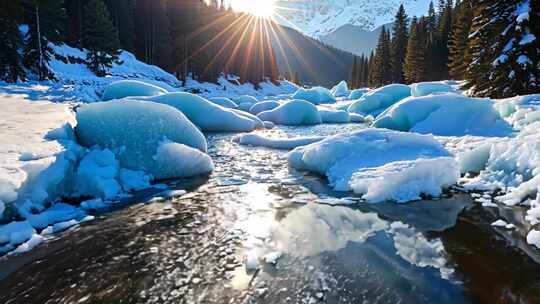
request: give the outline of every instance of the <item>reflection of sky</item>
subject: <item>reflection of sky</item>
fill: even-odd
[[[273,236],[274,241],[281,251],[299,256],[313,256],[330,251],[338,251],[345,248],[351,242],[364,243],[378,232],[384,232],[386,242],[392,242],[396,254],[407,262],[418,267],[432,267],[438,269],[443,279],[453,272],[447,265],[444,255],[444,248],[442,242],[438,239],[428,240],[424,235],[413,228],[400,222],[390,223],[379,218],[376,213],[366,213],[345,207],[312,204],[308,204],[292,212],[278,224]]]

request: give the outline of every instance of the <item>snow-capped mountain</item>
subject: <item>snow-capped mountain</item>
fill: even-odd
[[[292,27],[300,31],[309,36],[316,37],[320,37],[333,32],[339,28],[346,25],[354,25],[368,31],[374,30],[378,26],[392,22],[395,14],[400,4],[404,4],[406,11],[409,16],[415,15],[419,16],[427,13],[430,0],[316,0],[279,0],[277,3],[277,20],[284,25]]]

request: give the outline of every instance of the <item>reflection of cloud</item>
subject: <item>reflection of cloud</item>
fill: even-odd
[[[337,207],[315,204],[308,204],[292,212],[284,219],[280,222],[279,227],[275,232],[274,237],[275,241],[282,250],[290,252],[293,251],[298,254],[303,255],[315,255],[324,251],[335,251],[344,248],[349,241],[363,242],[368,238],[378,231],[386,229],[388,225],[386,221],[382,220],[374,213],[364,213],[355,211],[349,208]]]
[[[347,243],[351,241],[362,243],[379,231],[385,231],[388,241],[393,242],[397,255],[409,263],[418,267],[433,267],[439,270],[443,278],[447,279],[453,270],[446,267],[446,260],[444,256],[444,248],[440,239],[428,240],[423,234],[412,227],[401,222],[390,223],[379,218],[376,213],[366,213],[346,207],[332,206],[316,204],[308,204],[298,209],[293,211],[279,223],[273,238],[279,249],[287,253],[306,256],[316,255],[326,251],[337,251],[346,247]]]
[[[427,240],[424,235],[415,231],[415,229],[401,222],[395,222],[390,225],[390,233],[393,234],[394,245],[397,251],[397,254],[410,263],[417,266],[422,267],[430,266],[439,269],[443,278],[448,279],[453,270],[445,267],[446,263],[446,259],[444,257],[444,247],[440,239]]]

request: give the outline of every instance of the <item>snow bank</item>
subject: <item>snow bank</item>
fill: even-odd
[[[263,101],[255,104],[250,107],[249,112],[255,115],[256,115],[264,111],[272,110],[280,106],[281,105],[279,102],[275,101]]]
[[[298,169],[312,171],[326,176],[331,186],[338,191],[346,191],[352,189],[350,182],[354,173],[363,169],[376,168],[399,161],[413,161],[421,158],[426,159],[451,156],[433,136],[399,132],[379,129],[365,129],[356,132],[341,134],[329,137],[322,141],[295,149],[289,155],[289,164]],[[407,170],[403,169],[402,174],[413,174],[413,169]],[[386,174],[391,167],[382,171]]]
[[[106,101],[114,99],[120,99],[125,97],[136,96],[153,96],[157,95],[166,94],[167,91],[159,87],[146,83],[140,81],[132,80],[123,80],[119,81],[116,81],[108,85],[105,89],[102,99]]]
[[[320,141],[324,139],[324,137],[318,136],[301,137],[285,138],[274,138],[266,137],[262,135],[253,133],[246,134],[240,135],[234,138],[234,141],[242,145],[260,146],[277,149],[291,150],[300,146],[304,146],[312,143]]]
[[[121,167],[133,170],[141,170],[150,174],[155,178],[170,178],[169,172],[175,168],[164,171],[161,165],[154,157],[161,143],[165,138],[173,142],[186,145],[206,153],[207,145],[204,136],[183,114],[172,107],[166,105],[144,101],[128,100],[114,100],[114,101],[95,103],[82,106],[77,113],[77,119],[78,125],[76,130],[80,143],[88,147],[98,146],[103,149],[109,149],[116,154]],[[170,163],[171,167],[182,167],[182,164]]]
[[[348,86],[346,81],[341,81],[335,86],[331,89],[331,92],[333,96],[338,97],[343,97],[348,95],[349,93],[349,91]]]
[[[208,99],[209,100],[215,104],[216,104],[223,107],[233,109],[237,109],[238,107],[238,105],[230,99],[226,97],[213,97]]]
[[[411,90],[409,86],[400,84],[392,84],[368,92],[349,106],[348,111],[354,113],[371,114],[375,116],[397,102],[407,97],[411,96]]]
[[[217,105],[199,96],[193,94],[181,92],[176,92],[148,98],[147,100],[168,105],[173,107],[181,111],[185,115],[198,127],[204,131],[246,132],[251,131],[258,127],[259,122],[244,116],[238,114],[234,111]]]
[[[460,136],[467,135],[490,136],[502,136],[507,135],[512,131],[510,125],[502,119],[493,106],[493,102],[487,99],[478,99],[456,94],[449,93],[447,94],[426,96],[422,97],[410,97],[396,104],[380,115],[379,115],[372,126],[379,128],[386,128],[395,130],[408,131],[427,134],[428,133],[444,136]]]
[[[436,197],[440,196],[443,188],[446,188],[456,183],[460,176],[458,167],[456,161],[450,157],[439,157],[431,159],[422,159],[392,162],[379,167],[371,168],[366,168],[359,170],[353,174],[350,183],[351,187],[355,193],[363,194],[363,198],[368,202],[375,203],[386,201],[406,202],[421,199],[421,194]]]
[[[415,97],[427,96],[436,93],[447,93],[451,92],[454,93],[458,92],[450,85],[445,82],[437,81],[439,82],[427,82],[415,83],[410,85],[411,89],[411,95]]]
[[[322,121],[316,106],[309,102],[304,100],[293,100],[287,102],[276,108],[270,111],[264,111],[257,115],[261,120],[273,122],[277,124],[288,125],[305,125],[320,124]]]
[[[2,111],[0,134],[0,207],[0,220],[3,216],[4,212],[12,206],[22,215],[27,214],[32,210],[43,210],[44,204],[53,201],[68,188],[67,180],[73,176],[75,167],[83,149],[74,142],[75,137],[71,126],[75,125],[75,117],[68,104],[56,104],[44,101],[37,101],[29,102],[26,95],[0,93],[0,107]]]
[[[314,87],[309,89],[299,88],[294,94],[291,98],[307,101],[317,105],[317,104],[334,103],[336,102],[335,98],[331,91],[325,88],[321,87]]]
[[[323,123],[347,123],[351,121],[349,115],[350,114],[346,111],[340,110],[332,110],[319,108],[319,112]]]
[[[352,91],[351,92],[348,97],[348,99],[353,100],[359,99],[360,98],[365,94],[370,91],[370,90],[366,88],[361,88],[363,89],[356,89]]]

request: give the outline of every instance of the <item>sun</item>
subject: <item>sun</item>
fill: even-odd
[[[258,17],[265,18],[270,18],[274,15],[276,7],[276,0],[231,0],[231,3],[234,10],[246,12]]]

